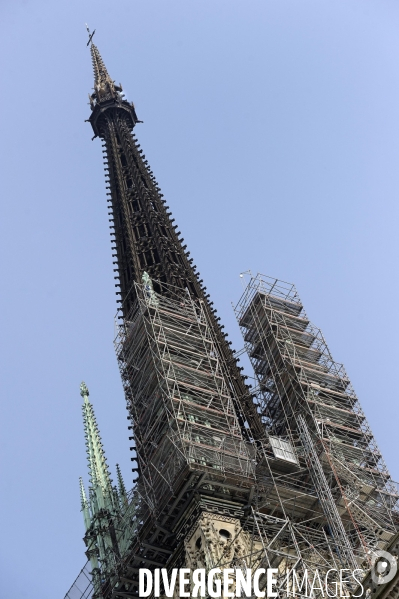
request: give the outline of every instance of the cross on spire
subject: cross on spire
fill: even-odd
[[[88,26],[86,22],[86,27],[89,37],[89,39],[87,43],[87,47],[92,41],[92,39],[96,31],[95,29],[91,34],[89,27]]]

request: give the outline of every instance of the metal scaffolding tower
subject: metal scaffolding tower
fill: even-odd
[[[135,294],[137,298],[130,314],[122,319],[116,340],[116,350],[135,437],[141,492],[149,511],[157,518],[174,495],[177,485],[191,473],[204,473],[210,481],[214,478],[249,488],[253,483],[253,466],[248,448],[243,438],[234,408],[229,377],[217,349],[215,339],[202,302],[194,302],[188,291],[182,295],[180,290],[168,286],[167,296],[155,293],[149,277],[145,276],[145,283],[136,285]]]
[[[320,329],[310,323],[294,285],[258,274],[250,280],[235,310],[257,381],[255,392],[257,405],[272,449],[283,458],[283,450],[276,447],[276,438],[297,452],[298,464],[304,459],[304,466],[291,473],[289,486],[293,486],[294,478],[299,489],[305,490],[305,481],[311,481],[318,498],[316,510],[308,501],[308,510],[300,514],[295,494],[280,501],[286,511],[293,510],[297,521],[303,518],[329,534],[332,551],[340,562],[369,568],[373,551],[384,548],[399,528],[398,486],[392,481],[363,412],[343,366],[333,360]],[[276,480],[276,492],[280,483]]]

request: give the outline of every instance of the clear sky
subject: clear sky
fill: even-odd
[[[144,123],[137,125],[136,133],[236,348],[243,346],[230,304],[240,296],[239,272],[249,269],[296,283],[310,318],[323,330],[335,359],[345,364],[394,478],[399,480],[398,445],[398,279],[397,275],[399,164],[399,4],[397,0],[74,0],[59,2],[41,0],[0,0],[1,125],[0,312],[1,485],[0,599],[62,599],[85,561],[78,486],[79,474],[87,478],[79,384],[84,378],[89,388],[111,468],[119,461],[129,487],[132,479],[126,413],[113,347],[113,321],[116,305],[100,140],[91,141],[88,99],[93,83],[84,22],[97,29],[95,38],[112,78],[122,85]]]

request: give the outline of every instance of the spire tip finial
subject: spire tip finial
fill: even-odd
[[[91,33],[89,28],[86,22],[86,27],[89,37],[89,39],[87,43],[87,47],[92,41],[92,39],[94,35],[96,30],[95,30]]]
[[[82,397],[89,396],[89,391],[87,386],[83,380],[82,383],[80,385],[80,393]]]

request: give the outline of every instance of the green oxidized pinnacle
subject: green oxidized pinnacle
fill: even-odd
[[[80,485],[80,489],[81,503],[84,520],[86,531],[90,528],[91,524],[91,520],[89,506],[89,502],[87,499],[84,486],[82,476],[79,480]],[[89,549],[87,554],[90,560],[92,568],[92,572],[94,572],[98,569],[98,565],[97,552],[95,548],[93,549]]]
[[[117,477],[118,481],[118,491],[120,500],[122,505],[127,503],[127,495],[125,486],[121,472],[119,465],[120,464],[116,464]]]
[[[87,499],[84,486],[82,477],[81,476],[79,480],[80,486],[81,504],[84,520],[86,530],[88,530],[91,524],[91,521],[89,509],[89,503]]]
[[[91,488],[94,493],[90,494],[95,501],[91,501],[92,513],[104,507],[111,508],[114,502],[114,494],[112,488],[112,484],[100,435],[93,408],[88,399],[89,393],[86,385],[83,381],[80,386],[80,393],[83,399],[83,404],[82,408],[85,434],[86,451],[88,460]]]
[[[85,542],[87,547],[86,554],[91,563],[95,596],[99,596],[98,592],[101,585],[102,576],[112,571],[114,566],[115,552],[125,551],[129,545],[130,535],[120,535],[119,523],[122,515],[129,507],[128,497],[119,466],[117,468],[118,488],[113,486],[92,404],[89,401],[89,390],[83,381],[80,386],[80,393],[83,399],[83,404],[82,408],[84,425],[86,450],[89,468],[90,484],[87,496],[82,479],[80,479],[80,492],[81,504],[86,531]]]

